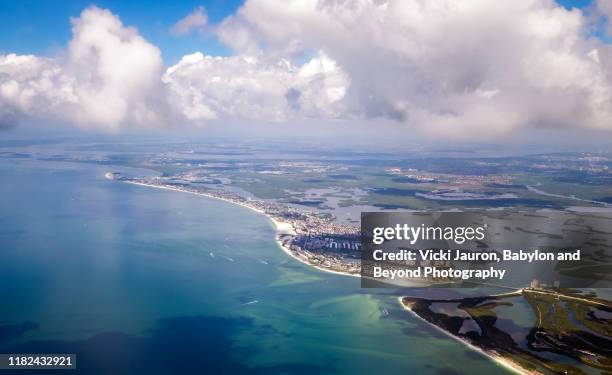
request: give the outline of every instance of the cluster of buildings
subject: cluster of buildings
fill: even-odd
[[[458,175],[439,173],[433,173],[421,171],[414,169],[403,170],[400,168],[391,168],[386,170],[387,173],[415,180],[420,183],[434,183],[456,185],[471,187],[481,187],[487,185],[508,185],[512,184],[513,177],[505,174],[495,175]]]
[[[281,234],[278,239],[281,245],[292,253],[296,257],[307,263],[316,267],[349,274],[359,274],[361,271],[361,266],[359,250],[355,251],[352,255],[339,253],[331,249],[323,248],[316,249],[300,247],[300,236]]]
[[[553,281],[553,285],[549,285],[540,281],[541,280],[533,279],[530,283],[529,288],[532,289],[536,290],[541,289],[550,289],[551,287],[555,289],[559,289],[560,287],[560,281],[557,280]]]

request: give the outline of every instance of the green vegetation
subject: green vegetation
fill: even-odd
[[[525,370],[541,373],[582,374],[597,371],[608,373],[612,370],[610,351],[612,347],[612,305],[607,301],[576,291],[525,289],[518,293],[495,296],[444,300],[433,300],[405,297],[402,302],[416,314],[433,324],[495,356],[498,355],[521,366]],[[525,303],[530,307],[533,321],[533,326],[524,327],[511,323],[512,316],[513,307]],[[472,321],[477,325],[467,329],[463,329],[465,321]],[[439,311],[441,306],[448,305],[443,314]]]

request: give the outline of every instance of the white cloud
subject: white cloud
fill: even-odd
[[[348,85],[348,79],[335,63],[323,54],[319,54],[302,65],[296,65],[285,59],[271,60],[245,56],[219,57],[204,56],[200,52],[185,56],[174,66],[164,69],[159,50],[141,37],[135,29],[124,26],[118,17],[105,10],[92,7],[83,11],[80,17],[72,20],[73,37],[69,44],[65,58],[43,58],[34,56],[0,55],[0,127],[6,127],[22,117],[60,120],[83,126],[117,131],[123,127],[154,126],[179,122],[200,125],[208,120],[227,118],[253,119],[277,121],[307,117],[335,118],[342,112],[340,103]]]
[[[194,30],[198,30],[201,32],[208,21],[208,18],[202,6],[199,6],[186,16],[173,25],[170,31],[173,35],[180,36],[186,35],[190,33]]]
[[[21,117],[29,117],[67,121],[78,125],[116,130],[123,126],[153,126],[161,124],[168,113],[161,77],[164,69],[159,49],[144,40],[135,29],[124,27],[118,17],[105,10],[90,6],[79,17],[71,20],[73,36],[65,58],[50,59],[33,56],[0,55],[0,116],[4,116],[0,122],[13,121]]]
[[[274,62],[262,61],[253,57],[238,56],[230,57],[213,57],[195,53],[186,56],[176,65],[168,69],[164,77],[164,82],[168,85],[174,105],[190,120],[207,120],[226,117],[249,119],[261,119],[275,121],[286,120],[294,116],[335,117],[339,112],[338,103],[343,97],[349,81],[333,61],[321,54],[301,66],[295,66],[287,60],[279,60]]]
[[[69,105],[78,103],[78,98],[74,91],[74,80],[66,75],[54,60],[42,58],[30,55],[20,55],[10,54],[8,55],[0,55],[0,127],[9,127],[15,125],[18,120],[28,114],[42,117],[52,115],[57,111],[67,110]]]
[[[95,126],[107,124],[118,126],[127,122],[146,125],[160,123],[165,114],[158,111],[164,109],[165,95],[160,78],[164,69],[159,49],[142,38],[135,29],[124,27],[119,19],[108,11],[93,7],[85,10],[80,17],[72,20],[73,30],[73,37],[69,44],[67,71],[77,81],[74,90],[79,100],[75,119],[80,123],[93,122]]]

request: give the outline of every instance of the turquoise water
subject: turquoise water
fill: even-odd
[[[502,372],[503,368],[447,338],[400,308],[395,292],[360,290],[359,279],[321,272],[295,261],[280,250],[274,240],[274,228],[265,217],[241,207],[201,197],[104,180],[104,168],[82,164],[1,160],[0,165],[0,250],[2,265],[0,276],[0,352],[76,352],[79,373],[237,373],[375,373],[464,374]]]

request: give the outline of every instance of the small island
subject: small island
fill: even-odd
[[[499,363],[520,373],[537,374],[563,374],[610,373],[612,369],[612,306],[609,301],[597,298],[594,294],[587,294],[573,290],[534,288],[527,288],[496,295],[450,299],[432,299],[409,297],[400,298],[402,305],[416,316],[437,327],[441,331],[492,358]]]

